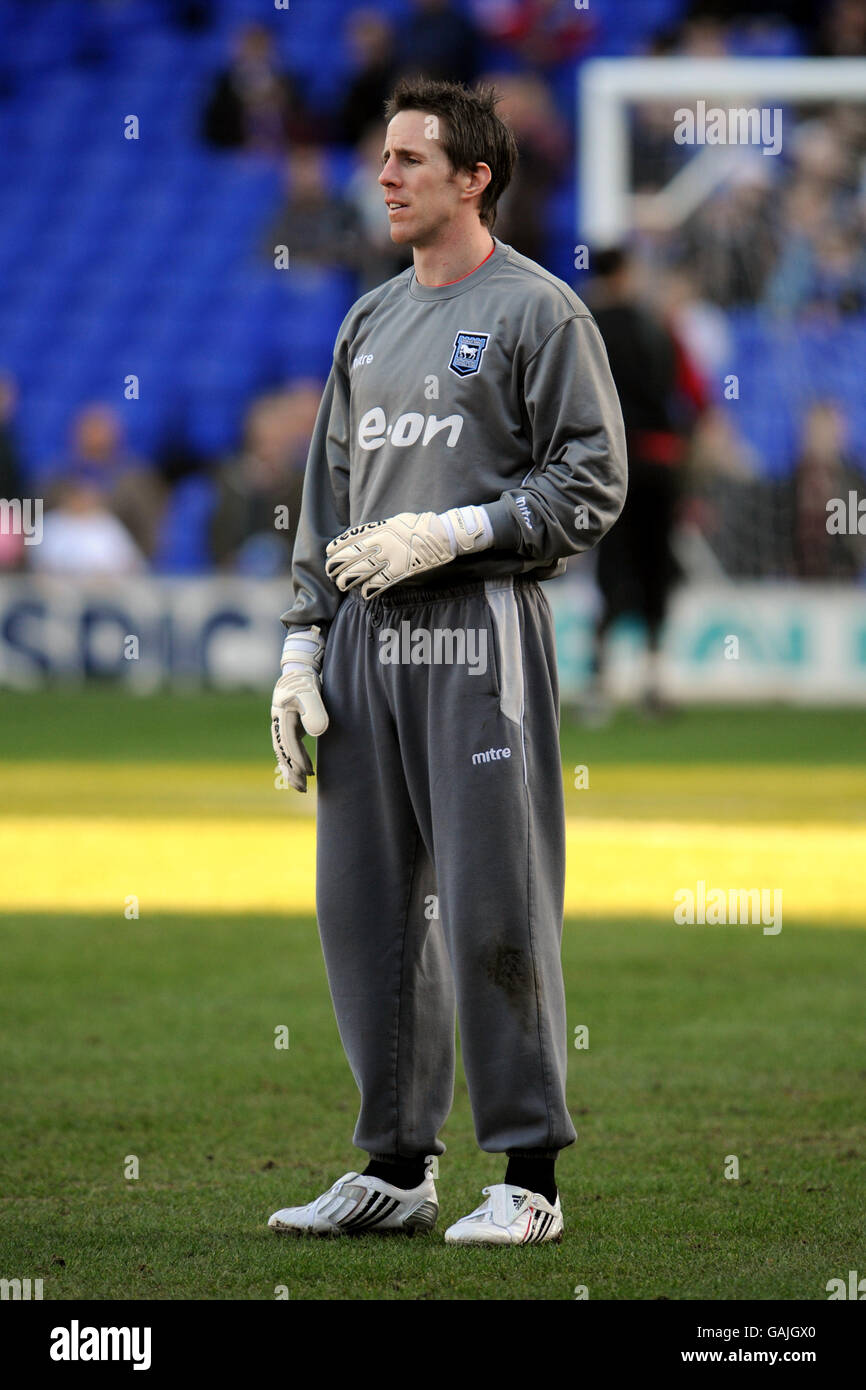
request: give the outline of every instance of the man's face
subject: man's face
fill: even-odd
[[[458,215],[465,215],[466,201],[461,199],[458,175],[452,172],[448,159],[436,134],[439,119],[420,111],[408,110],[395,114],[387,128],[379,182],[384,191],[393,243],[421,246],[433,244],[441,233]]]
[[[110,410],[97,406],[83,411],[76,420],[74,428],[75,442],[79,454],[90,461],[99,462],[109,460],[119,445],[119,428],[116,419]]]

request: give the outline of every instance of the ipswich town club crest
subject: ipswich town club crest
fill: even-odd
[[[490,335],[481,333],[459,332],[455,338],[453,354],[448,368],[461,378],[478,372],[481,364],[483,353],[488,344]]]

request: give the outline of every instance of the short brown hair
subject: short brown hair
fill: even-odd
[[[461,84],[418,77],[405,77],[398,82],[386,105],[385,116],[388,121],[401,110],[417,110],[441,118],[440,143],[454,173],[463,170],[473,171],[480,161],[490,166],[491,179],[481,196],[479,206],[480,221],[491,231],[495,224],[497,203],[510,181],[518,155],[516,141],[511,130],[496,113],[497,95],[493,86],[483,85],[471,90]]]

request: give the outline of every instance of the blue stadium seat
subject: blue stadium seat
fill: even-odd
[[[293,375],[327,375],[335,333],[356,292],[352,275],[292,269],[283,279],[258,259],[263,230],[279,206],[283,182],[277,160],[205,149],[198,140],[200,110],[214,75],[226,63],[232,38],[241,24],[263,18],[262,0],[214,0],[208,7],[209,31],[193,34],[177,27],[174,0],[131,0],[119,5],[82,0],[0,0],[0,68],[13,86],[0,100],[0,180],[4,193],[0,270],[0,342],[9,366],[22,380],[21,435],[30,466],[61,451],[69,420],[84,398],[115,391],[127,370],[141,375],[142,400],[123,409],[138,448],[150,450],[180,403],[187,412],[191,441],[208,454],[234,447],[248,399],[267,382]],[[859,441],[866,433],[860,364],[866,356],[866,325],[860,322],[794,335],[751,310],[731,316],[742,400],[726,405],[773,474],[789,469],[796,449],[799,406],[823,391],[844,402]],[[302,19],[268,11],[286,66],[302,75],[313,101],[325,109],[341,89],[346,69],[346,0],[309,0]],[[597,14],[596,53],[633,52],[653,30],[685,13],[685,0],[637,0]],[[208,488],[189,485],[164,553],[192,572],[205,563],[200,542]],[[564,186],[549,202],[550,269],[581,290],[573,267],[574,189]],[[328,153],[329,172],[336,186],[345,183],[355,161],[350,149]],[[555,96],[570,119],[573,97],[572,72],[553,74]],[[409,0],[375,0],[378,8],[402,21],[409,14]],[[141,139],[124,141],[121,121],[131,112],[141,119]],[[200,538],[185,545],[185,515]]]
[[[194,476],[181,481],[174,489],[161,529],[154,561],[154,568],[159,573],[182,574],[196,574],[206,572],[212,565],[208,539],[208,529],[216,498],[215,488],[209,478]]]

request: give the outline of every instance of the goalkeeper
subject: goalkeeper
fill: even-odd
[[[272,1230],[321,1234],[428,1230],[439,1216],[430,1158],[446,1151],[439,1135],[453,1101],[456,1014],[478,1145],[508,1162],[501,1179],[483,1190],[486,1201],[446,1229],[448,1243],[513,1244],[560,1240],[564,1223],[554,1167],[557,1154],[577,1138],[565,1101],[567,1042],[561,955],[565,834],[554,623],[539,581],[564,573],[567,557],[595,545],[618,517],[627,491],[623,421],[602,341],[592,316],[569,286],[491,235],[497,201],[508,184],[516,155],[513,136],[496,113],[494,91],[407,78],[389,100],[380,184],[394,242],[413,248],[414,265],[359,299],[339,331],[308,459],[293,565],[293,603],[281,617],[288,630],[271,713],[275,752],[290,784],[302,792],[313,769],[303,733],[318,738],[317,914],[328,978],[341,1039],[361,1097],[353,1143],[370,1156],[363,1171],[346,1173],[315,1201],[273,1213]]]

